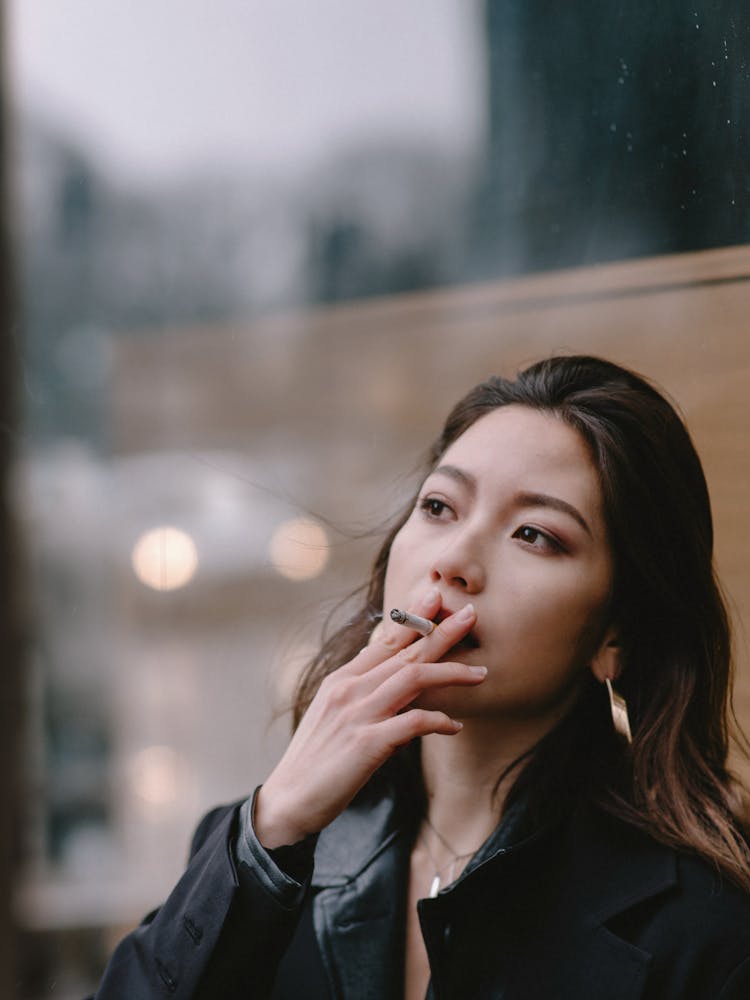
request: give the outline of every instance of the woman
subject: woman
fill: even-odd
[[[563,356],[532,365],[512,381],[491,377],[458,402],[429,455],[426,478],[376,558],[365,601],[355,619],[331,637],[303,676],[298,692],[293,739],[278,766],[249,801],[209,813],[198,829],[188,870],[165,905],[118,946],[96,997],[347,998],[621,998],[733,1000],[750,997],[750,855],[738,820],[739,796],[726,769],[731,647],[726,612],[713,575],[711,512],[702,468],[684,426],[666,400],[640,377],[597,358]],[[428,636],[390,620],[394,607],[437,623]]]

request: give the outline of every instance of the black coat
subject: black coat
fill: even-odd
[[[590,806],[579,806],[566,821],[470,867],[453,887],[419,903],[419,914],[432,972],[429,997],[445,1000],[750,1000],[750,899],[698,859],[677,853]],[[226,807],[207,814],[195,834],[189,868],[164,905],[120,944],[109,963],[96,1000],[154,1000],[161,997],[238,1000],[272,997],[276,1000],[381,1000],[400,997],[403,965],[404,903],[410,839],[398,825],[390,796],[375,798],[363,796],[321,834],[316,848],[314,873],[299,882],[284,874],[251,836],[252,863],[238,866],[233,859],[238,807]]]

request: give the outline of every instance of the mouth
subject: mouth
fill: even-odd
[[[479,643],[473,633],[470,633],[449,649],[445,655],[453,656],[457,653],[462,653],[471,651],[476,649],[479,647]]]
[[[444,657],[448,657],[458,653],[466,652],[477,649],[480,645],[480,643],[473,629],[447,651]],[[454,612],[442,608],[439,613],[432,618],[438,625]]]

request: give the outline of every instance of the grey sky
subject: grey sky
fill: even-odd
[[[483,128],[483,55],[480,40],[480,0],[211,0],[12,0],[7,4],[11,71],[16,100],[68,125],[103,160],[123,174],[163,177],[180,170],[239,161],[294,173],[324,156],[333,145],[382,131],[431,136],[449,148],[472,147]]]

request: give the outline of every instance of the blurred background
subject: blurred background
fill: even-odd
[[[705,463],[716,514],[718,561],[738,627],[737,713],[750,730],[750,678],[744,622],[750,621],[750,11],[736,0],[648,3],[644,0],[580,0],[574,11],[535,0],[318,0],[158,0],[7,1],[2,8],[2,164],[0,465],[5,486],[0,514],[2,621],[6,655],[1,727],[3,813],[0,881],[0,997],[71,1000],[94,988],[113,943],[166,895],[184,864],[191,831],[207,807],[246,795],[274,765],[289,732],[285,707],[298,670],[318,644],[328,614],[344,621],[347,594],[364,579],[383,527],[412,487],[419,458],[457,396],[491,371],[507,373],[552,351],[598,352],[655,377],[685,413]]]

